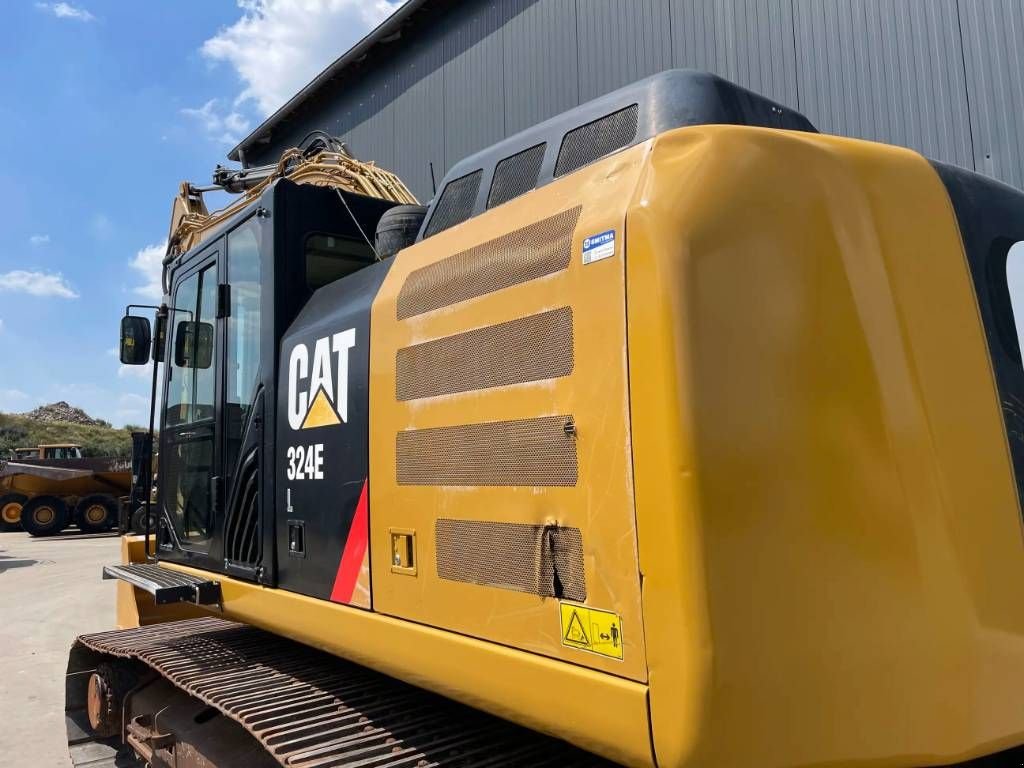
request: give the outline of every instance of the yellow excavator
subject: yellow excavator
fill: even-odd
[[[118,582],[118,628],[77,638],[68,663],[67,706],[70,752],[78,765],[373,767],[644,766],[903,766],[1017,764],[1024,739],[1024,370],[1017,327],[1024,327],[1024,193],[898,147],[821,134],[800,114],[709,74],[672,70],[597,98],[456,163],[428,206],[418,206],[395,176],[350,157],[333,138],[318,136],[273,167],[221,173],[217,185],[243,193],[225,215],[208,217],[194,188],[183,187],[155,321],[133,313],[122,319],[122,363],[160,362],[159,483],[154,530],[122,540],[122,561],[103,570]]]

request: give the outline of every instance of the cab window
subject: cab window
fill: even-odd
[[[258,219],[252,218],[228,235],[227,248],[227,278],[230,285],[230,309],[227,320],[226,369],[226,392],[224,426],[226,456],[225,477],[232,478],[256,391],[260,364],[261,293],[260,256],[261,227]]]
[[[363,241],[331,234],[317,234],[310,235],[305,241],[306,274],[308,287],[315,290],[363,268],[375,261],[375,254],[368,244]]]
[[[1006,269],[1007,286],[1019,349],[1024,353],[1024,240],[1011,246],[1007,254]]]
[[[173,353],[169,367],[165,425],[171,427],[214,418],[216,368],[212,363],[216,341],[214,332],[217,296],[217,277],[215,264],[184,279],[177,287],[171,321],[172,332],[171,349]]]
[[[45,449],[45,458],[62,459],[80,458],[78,449],[73,447],[53,447]]]

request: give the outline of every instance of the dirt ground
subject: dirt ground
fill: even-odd
[[[115,627],[115,582],[101,580],[101,566],[119,561],[119,541],[115,534],[83,536],[73,531],[57,537],[33,538],[22,532],[0,534],[0,658],[0,712],[5,726],[0,729],[0,768],[68,768],[69,764],[64,721],[64,676],[68,651],[76,635]]]

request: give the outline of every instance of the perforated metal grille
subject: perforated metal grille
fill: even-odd
[[[510,523],[437,519],[435,532],[437,571],[440,578],[489,586],[552,597],[581,601],[586,600],[586,590],[581,532],[578,528]]]
[[[425,232],[425,236],[429,237],[464,221],[472,215],[482,176],[482,169],[448,182],[435,206]]]
[[[558,309],[399,349],[396,358],[396,396],[399,401],[463,392],[560,377],[570,375],[574,366],[572,312],[568,306]]]
[[[565,269],[570,263],[573,234],[582,208],[575,207],[461,252],[411,273],[400,290],[397,301],[397,319],[401,320],[519,284]]]
[[[256,566],[261,562],[261,540],[259,526],[258,493],[259,479],[257,450],[253,450],[246,457],[243,463],[237,492],[230,505],[225,525],[225,559],[235,563]]]
[[[489,209],[521,195],[535,188],[546,149],[546,143],[542,143],[504,159],[497,163],[488,196],[487,207]]]
[[[558,177],[576,170],[614,151],[630,144],[635,139],[638,125],[638,105],[632,105],[568,132],[563,139],[556,165],[554,176]]]
[[[461,425],[398,432],[396,438],[397,482],[402,485],[459,486],[574,486],[578,480],[576,442],[573,431],[566,426],[572,423],[572,417],[561,415],[537,418]]]

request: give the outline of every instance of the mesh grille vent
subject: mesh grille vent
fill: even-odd
[[[435,206],[429,222],[425,231],[425,237],[431,236],[467,220],[472,215],[482,176],[482,169],[449,182],[445,187]]]
[[[396,358],[396,396],[399,401],[450,394],[566,376],[573,370],[573,329],[571,308],[558,309],[400,349]]]
[[[440,578],[524,592],[546,597],[556,597],[583,602],[586,598],[582,535],[578,528],[508,523],[438,519],[435,530],[437,571]]]
[[[240,474],[239,490],[230,508],[225,525],[225,559],[233,563],[251,566],[257,566],[261,560],[261,542],[259,534],[257,451],[253,450],[244,460]]]
[[[559,416],[402,431],[396,434],[396,456],[397,482],[402,485],[451,486],[574,486],[577,482],[577,458],[575,438],[566,427],[572,421],[570,416]]]
[[[566,134],[561,145],[554,175],[558,177],[576,170],[614,151],[632,143],[636,136],[638,121],[638,105],[633,105],[626,108],[574,129]]]
[[[402,287],[397,300],[397,319],[401,320],[519,284],[565,269],[570,263],[573,235],[581,210],[576,207],[461,252],[411,273]]]
[[[488,209],[502,204],[535,188],[537,183],[541,166],[545,153],[546,143],[542,143],[511,156],[500,161],[496,166],[487,202]]]

